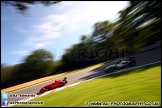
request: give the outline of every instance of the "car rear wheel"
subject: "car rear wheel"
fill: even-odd
[[[65,85],[67,82],[68,81],[65,81]]]
[[[132,66],[135,66],[136,64],[135,60],[134,62],[133,60],[131,63]]]
[[[63,82],[61,82],[61,86],[64,86],[66,84]]]

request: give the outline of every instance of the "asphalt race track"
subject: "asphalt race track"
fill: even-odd
[[[114,63],[112,62],[110,63],[108,63],[101,66],[90,71],[84,71],[68,75],[67,77],[66,75],[68,83],[66,84],[68,85],[78,82],[78,81],[87,80],[97,76],[105,75],[106,73],[105,74],[104,69],[109,65]],[[135,66],[139,66],[155,62],[160,61],[161,61],[161,48],[160,48],[147,52],[145,52],[140,54],[134,55],[134,56],[136,60],[137,65]],[[55,79],[39,84],[35,85],[22,89],[12,92],[8,93],[11,94],[37,94],[38,92],[42,87],[55,81]],[[7,100],[12,101],[17,101],[22,99],[24,98],[10,98]],[[65,76],[58,78],[59,79],[63,79],[64,77]],[[116,71],[120,71],[118,70],[113,71],[115,72]],[[129,68],[131,67],[126,67]],[[126,69],[125,67],[124,69]],[[119,69],[121,70],[123,69]]]

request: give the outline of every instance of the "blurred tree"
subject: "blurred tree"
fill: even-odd
[[[94,30],[92,34],[92,37],[93,41],[98,42],[96,43],[104,41],[108,38],[112,36],[112,32],[113,24],[108,21],[101,21],[103,22],[98,22],[94,24]]]
[[[30,55],[25,58],[24,63],[22,63],[18,71],[17,71],[13,74],[13,78],[16,78],[16,80],[30,79],[38,77],[40,77],[51,74],[52,72],[53,74],[54,66],[53,57],[52,53],[43,49],[41,49],[33,51]],[[18,75],[19,73],[19,77],[18,78],[17,78],[17,73]]]
[[[124,10],[119,12],[120,14],[120,20],[122,25],[120,26],[125,27],[133,27],[135,28],[146,22],[150,20],[152,20],[156,19],[161,18],[161,2],[159,1],[130,1],[130,5],[125,9]]]
[[[1,68],[4,68],[5,66],[5,64],[1,63]]]
[[[26,14],[28,9],[29,9],[29,5],[32,5],[39,4],[39,3],[44,5],[47,6],[59,3],[60,2],[62,1],[1,1],[1,4],[4,6],[11,6],[18,10],[20,13],[25,14]]]
[[[34,50],[36,51],[32,52],[32,54],[28,56],[25,60],[25,62],[35,62],[48,61],[52,61],[53,60],[53,56],[52,53],[47,51],[43,49],[38,49],[40,50]]]
[[[18,75],[20,74],[17,73],[19,69],[20,65],[21,64],[18,64],[14,66],[8,66],[1,68],[1,87],[2,89],[8,87],[13,86],[16,81],[15,79],[19,78]],[[19,81],[18,79],[17,83]],[[15,78],[13,77],[16,76]]]
[[[26,66],[24,67],[30,70],[29,74],[30,73],[34,72],[32,73],[36,76],[39,75],[37,76],[41,75],[39,76],[46,74],[51,73],[53,69],[53,57],[52,53],[43,49],[41,49],[33,51],[31,55],[27,56],[24,63]]]
[[[81,38],[81,42],[85,42],[87,40],[88,36],[84,35],[82,35]]]
[[[120,40],[119,44],[125,43],[128,47],[132,49],[131,51],[137,51],[148,42],[148,39],[145,38],[154,37],[154,35],[157,39],[161,38],[156,34],[160,34],[161,30],[159,25],[161,25],[161,2],[159,1],[130,1],[130,5],[126,8],[123,10],[118,13],[120,13],[120,17],[118,27],[117,31],[116,29],[114,35],[118,37],[118,40]],[[158,22],[149,30],[146,31],[148,32],[143,32],[144,29],[140,29],[140,27],[151,22],[151,23]],[[154,39],[154,41],[158,41],[156,40]],[[142,32],[143,34],[140,33]],[[147,35],[150,34],[152,35]],[[150,26],[149,24],[148,26]],[[154,29],[155,28],[157,29]]]
[[[89,46],[88,47],[87,43],[79,42],[81,43],[75,44],[70,48],[69,47],[63,55],[61,59],[61,60],[63,64],[63,68],[67,69],[78,68],[86,65],[90,63],[89,60],[90,62],[89,57],[90,57]]]

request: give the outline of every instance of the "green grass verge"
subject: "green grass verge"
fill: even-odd
[[[45,105],[37,105],[37,106],[41,107],[45,106],[50,107],[60,107],[64,106],[71,107],[77,106],[84,107],[84,102],[89,102],[100,101],[105,102],[124,101],[135,102],[139,101],[150,102],[159,102],[159,103],[161,107],[161,63],[156,63],[158,64],[155,64],[136,69],[129,71],[127,71],[110,75],[100,78],[86,82],[57,92],[51,93],[42,97],[31,100],[32,101],[43,101]],[[20,107],[20,105],[16,105],[14,106]],[[21,106],[22,107],[26,107],[25,105]],[[32,105],[32,107],[36,106],[36,105]],[[30,105],[26,105],[29,106],[30,108]]]

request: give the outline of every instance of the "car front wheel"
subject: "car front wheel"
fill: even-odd
[[[105,73],[108,73],[108,70],[105,70]]]
[[[40,93],[44,93],[46,90],[47,89],[43,88],[40,90]]]
[[[110,68],[109,71],[112,72],[114,71],[114,68]]]

